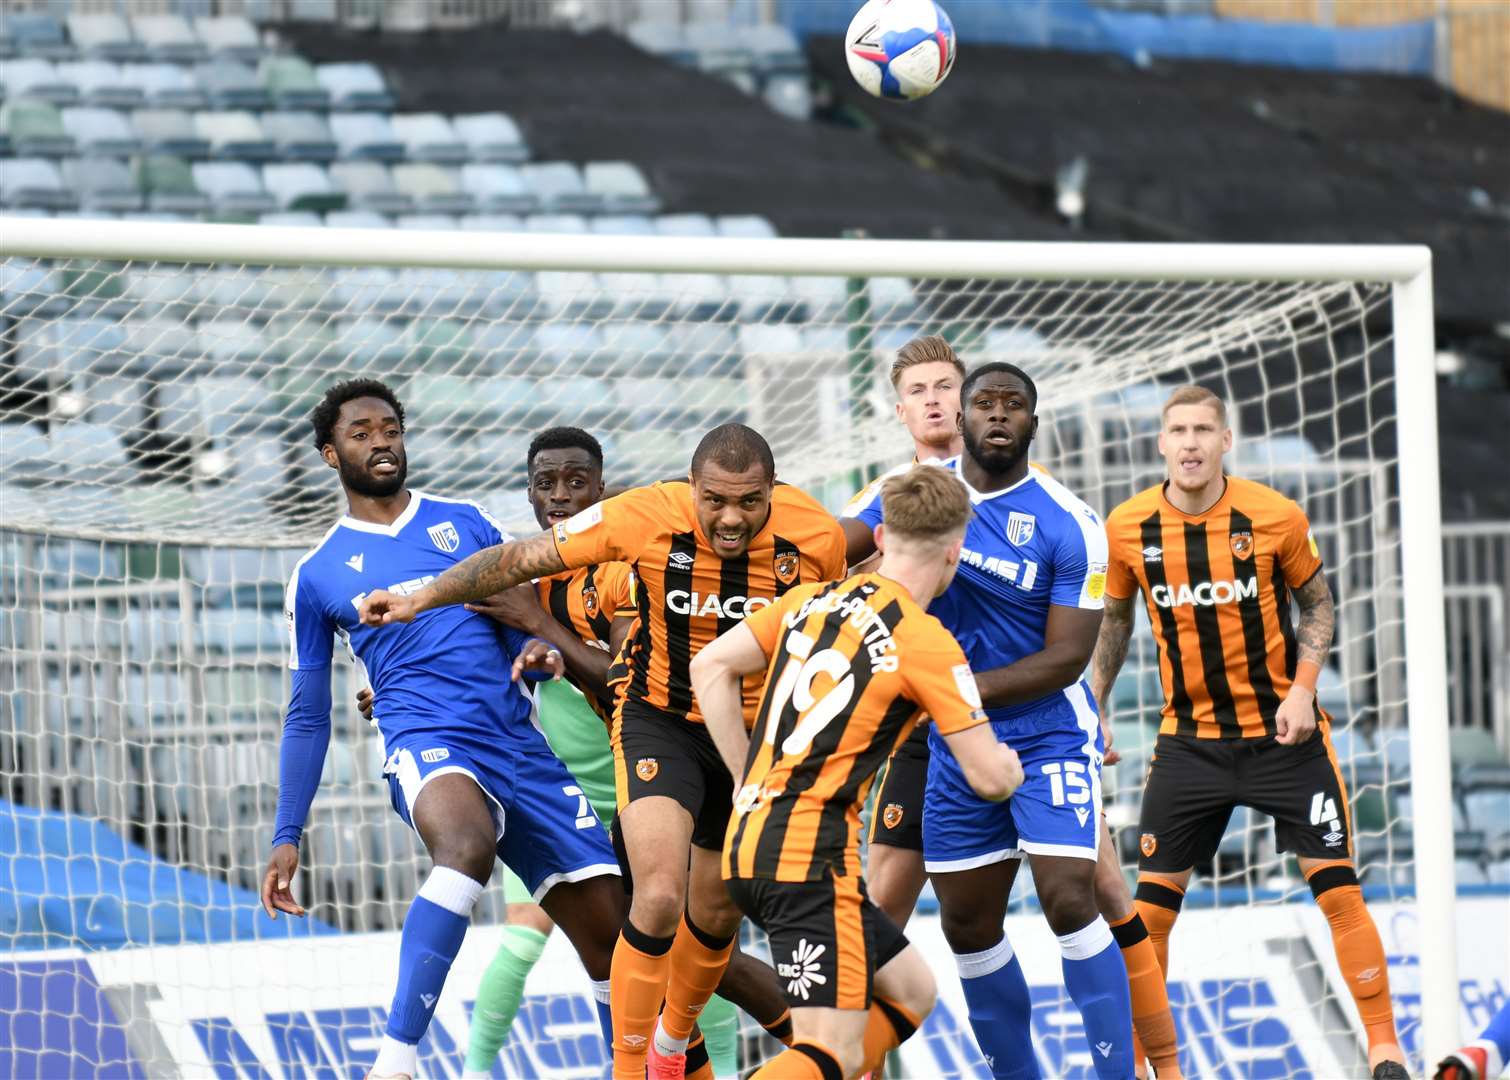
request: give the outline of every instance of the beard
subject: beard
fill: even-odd
[[[1006,474],[1026,458],[1033,438],[1031,433],[1016,441],[1011,448],[996,449],[988,448],[976,442],[967,426],[963,433],[963,439],[966,452],[988,473],[995,475]]]
[[[382,498],[391,497],[404,489],[407,473],[407,457],[401,453],[394,455],[397,462],[397,470],[391,476],[378,477],[362,466],[343,457],[339,458],[339,474],[344,487],[361,496],[371,498]]]

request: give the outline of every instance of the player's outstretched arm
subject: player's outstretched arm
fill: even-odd
[[[990,708],[1031,701],[1073,684],[1079,679],[1090,659],[1098,638],[1102,614],[1101,609],[1088,609],[1054,604],[1049,606],[1043,649],[1002,667],[975,673],[976,682],[985,706]]]
[[[298,848],[303,826],[320,780],[329,741],[331,703],[328,665],[312,669],[297,669],[293,672],[291,691],[280,748],[278,801],[272,852],[262,885],[262,903],[270,918],[276,918],[277,910],[301,917],[305,911],[294,899],[290,888],[298,865]]]
[[[1106,746],[1105,765],[1117,764],[1121,755],[1112,749],[1113,734],[1110,724],[1110,698],[1112,689],[1125,661],[1134,627],[1134,597],[1118,598],[1107,594],[1104,598],[1103,616],[1091,663],[1090,685],[1098,706]]]
[[[560,623],[541,605],[538,594],[532,585],[520,585],[480,602],[465,604],[467,610],[486,615],[507,626],[513,627],[533,637],[548,641],[560,651],[564,659],[567,673],[584,692],[600,698],[607,697],[606,678],[611,658],[603,650],[586,644],[571,630]]]
[[[691,682],[708,730],[726,766],[737,781],[742,778],[749,749],[749,737],[744,726],[742,692],[743,676],[765,669],[767,657],[756,634],[746,625],[740,624],[718,637],[695,656],[690,665]]]
[[[838,519],[845,536],[846,546],[846,560],[853,574],[855,568],[872,556],[877,550],[873,527],[860,518],[852,517],[842,517]]]
[[[1023,782],[1024,774],[1018,755],[1007,745],[999,741],[989,723],[982,723],[944,736],[951,752],[959,764],[971,788],[982,798],[988,801],[998,802],[1009,798]]]
[[[1319,571],[1295,592],[1299,613],[1299,625],[1297,629],[1298,657],[1296,674],[1290,690],[1276,712],[1276,742],[1287,745],[1299,744],[1309,738],[1316,727],[1315,681],[1328,656],[1335,626],[1335,609],[1332,595],[1323,573]]]
[[[374,626],[395,622],[408,622],[426,610],[451,604],[481,601],[501,591],[538,577],[551,575],[568,569],[557,549],[551,532],[543,532],[535,536],[485,548],[451,567],[425,587],[406,596],[397,596],[385,590],[377,590],[364,598],[360,607],[360,618],[364,624]]]

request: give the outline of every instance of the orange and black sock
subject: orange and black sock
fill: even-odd
[[[789,1007],[775,1020],[767,1024],[762,1025],[767,1033],[785,1046],[790,1047],[794,1041],[791,1013]]]
[[[672,1041],[661,1049],[675,1048],[689,1037],[697,1016],[715,991],[728,965],[735,941],[735,934],[719,939],[696,926],[685,912],[670,951],[670,968],[665,993],[665,1004],[660,1017],[660,1030]]]
[[[1362,899],[1360,886],[1353,868],[1346,860],[1318,865],[1307,872],[1306,879],[1319,906],[1329,924],[1339,968],[1353,996],[1364,1025],[1370,1050],[1379,1045],[1398,1044],[1389,985],[1387,960],[1378,931]]]
[[[749,1080],[844,1080],[844,1075],[835,1056],[826,1048],[809,1040],[796,1043],[752,1074]]]
[[[1167,979],[1169,967],[1169,936],[1184,901],[1184,890],[1165,880],[1140,874],[1135,894],[1135,906],[1151,941],[1161,970]]]
[[[1180,1077],[1175,1026],[1169,1004],[1165,977],[1148,931],[1137,910],[1120,920],[1109,924],[1123,955],[1130,986],[1135,1045],[1135,1062],[1151,1061],[1159,1080]]]
[[[715,1075],[702,1032],[695,1027],[694,1028],[685,1052],[685,1080],[715,1080]]]
[[[626,919],[614,951],[610,973],[611,1006],[614,1034],[614,1080],[644,1080],[648,1044],[656,1025],[669,974],[673,937],[659,938],[643,933]]]
[[[920,1019],[897,1003],[873,994],[867,1025],[863,1036],[864,1062],[861,1069],[862,1074],[879,1070],[884,1064],[886,1055],[911,1037],[921,1023]]]

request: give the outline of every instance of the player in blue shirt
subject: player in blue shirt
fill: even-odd
[[[533,700],[517,683],[525,670],[561,675],[563,658],[555,648],[459,606],[440,608],[409,623],[372,629],[356,618],[362,597],[378,588],[398,593],[419,588],[461,559],[509,539],[478,505],[406,490],[403,408],[390,389],[372,379],[334,384],[311,415],[315,442],[327,464],[339,472],[349,511],[297,565],[288,584],[285,605],[291,643],[292,688],[280,754],[279,802],[271,857],[261,890],[265,909],[303,915],[291,892],[302,828],[321,776],[330,730],[330,670],[334,638],[339,638],[374,691],[374,722],[383,736],[386,775],[394,808],[417,832],[434,862],[404,921],[397,985],[372,1077],[415,1077],[417,1051],[476,903],[500,856],[574,943],[593,982],[609,1043],[607,1012],[609,964],[625,905],[616,858],[590,803],[532,722]]]
[[[1129,988],[1122,954],[1097,906],[1094,888],[1101,814],[1100,770],[1104,747],[1095,702],[1083,677],[1099,631],[1107,561],[1106,535],[1098,515],[1057,481],[1029,467],[1028,451],[1037,429],[1035,386],[1026,374],[1011,364],[991,363],[972,370],[961,388],[964,453],[946,464],[967,484],[975,510],[953,585],[928,608],[962,644],[998,738],[1011,744],[1022,761],[1027,779],[1007,803],[989,803],[974,794],[944,740],[930,735],[930,762],[924,806],[924,858],[940,904],[942,927],[956,959],[975,1034],[995,1077],[1037,1077],[1038,1071],[1030,1037],[1031,1005],[1025,980],[1002,926],[1019,859],[1026,853],[1044,915],[1061,943],[1065,985],[1078,1007],[1098,1077],[1124,1079],[1134,1076]],[[873,498],[845,520],[851,564],[874,550],[874,527],[882,522],[880,501]]]

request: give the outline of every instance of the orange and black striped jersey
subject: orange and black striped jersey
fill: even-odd
[[[1116,508],[1106,519],[1109,559],[1106,595],[1121,600],[1143,592],[1159,653],[1164,696],[1162,733],[1211,738],[1258,737],[1275,732],[1275,712],[1290,690],[1297,666],[1297,642],[1291,619],[1291,594],[1322,571],[1322,562],[1305,513],[1294,501],[1259,483],[1228,476],[1223,496],[1202,515],[1187,515],[1169,503],[1162,484],[1139,493]]]
[[[587,645],[608,651],[610,647],[610,626],[615,615],[630,604],[632,592],[632,571],[625,563],[607,562],[582,567],[538,580],[536,584],[541,604],[559,624],[577,636]],[[606,722],[611,722],[612,702],[603,702],[590,693],[584,693],[589,705]]]
[[[697,526],[689,482],[665,482],[631,490],[596,504],[553,529],[557,549],[568,566],[615,561],[628,563],[634,571],[639,625],[627,643],[628,677],[625,696],[674,716],[701,723],[688,675],[691,657],[707,643],[802,582],[826,581],[843,576],[846,544],[839,523],[820,504],[796,487],[779,483],[772,491],[769,519],[739,558],[723,559],[715,553]],[[745,680],[746,719],[753,717],[761,685],[759,677]]]
[[[725,840],[723,876],[798,881],[820,881],[829,875],[859,875],[859,814],[876,772],[926,712],[942,734],[951,734],[986,721],[973,675],[960,646],[936,618],[926,613],[899,584],[876,574],[857,574],[843,581],[803,585],[745,621],[770,659],[743,779]]]

